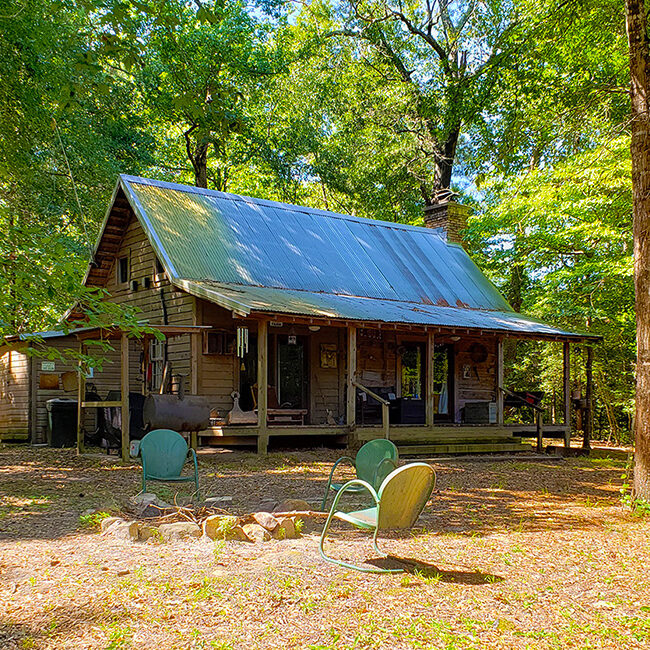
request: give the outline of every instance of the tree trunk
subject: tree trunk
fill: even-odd
[[[191,161],[193,166],[195,178],[195,184],[197,187],[208,188],[207,165],[208,143],[198,142],[195,146],[193,156]]]
[[[195,185],[198,187],[207,188],[207,159],[209,143],[203,139],[197,125],[193,125],[188,130],[184,132],[185,143],[187,156],[192,165],[195,178]],[[193,134],[195,137],[195,142],[193,142]]]
[[[650,501],[650,121],[648,101],[648,84],[649,50],[644,0],[626,0],[626,22],[630,51],[631,97],[631,150],[634,217],[634,255],[637,331],[636,405],[635,427],[635,458],[634,487],[636,496]]]
[[[437,166],[434,191],[434,197],[438,192],[441,196],[441,200],[447,198],[446,191],[450,188],[458,140],[460,132],[460,125],[452,129],[447,138],[442,148],[443,152],[443,156],[441,160],[437,161]]]

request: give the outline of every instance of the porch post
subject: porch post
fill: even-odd
[[[82,370],[81,362],[79,363],[77,372],[78,374],[78,400],[77,423],[77,453],[82,455],[85,451],[84,444],[83,419],[83,408],[82,404],[85,399],[85,376]],[[82,341],[80,341],[79,350],[82,355],[84,349],[84,345]]]
[[[504,339],[500,338],[497,341],[496,368],[496,396],[497,418],[497,426],[504,426],[504,394],[502,390],[504,382],[504,363],[503,340]]]
[[[356,388],[353,383],[356,379],[357,361],[357,331],[355,326],[348,326],[347,364],[348,368],[347,377],[347,396],[346,419],[346,424],[351,428],[355,426],[356,403]]]
[[[190,392],[194,395],[198,395],[199,377],[199,369],[201,350],[201,333],[195,333],[197,332],[191,334],[191,383]],[[193,430],[190,434],[190,444],[192,448],[196,450],[198,447],[198,432]]]
[[[592,371],[593,363],[593,349],[590,345],[585,348],[587,353],[586,364],[586,403],[584,429],[583,443],[582,447],[587,450],[591,450],[591,439],[593,431],[593,375]]]
[[[262,455],[266,455],[268,446],[268,427],[267,423],[268,399],[268,323],[265,319],[258,322],[257,339],[257,375],[258,393],[257,397],[258,419],[258,435],[257,452]]]
[[[121,457],[123,462],[129,461],[130,432],[129,393],[129,339],[127,333],[123,332],[121,338]]]
[[[564,447],[570,447],[571,437],[571,402],[570,379],[570,345],[568,341],[565,341],[563,345],[563,384],[564,406],[564,423],[565,427],[564,438]]]
[[[425,404],[426,412],[426,425],[433,428],[435,419],[434,396],[435,392],[434,377],[434,371],[435,341],[433,331],[427,331],[427,338],[426,365],[426,391],[425,396],[426,400]]]

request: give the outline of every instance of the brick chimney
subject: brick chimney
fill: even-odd
[[[448,242],[462,244],[461,231],[466,228],[469,208],[453,201],[446,201],[424,207],[424,219],[426,228],[441,229]]]

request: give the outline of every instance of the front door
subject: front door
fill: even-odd
[[[434,421],[453,421],[454,406],[453,402],[454,392],[454,374],[453,370],[454,366],[454,346],[451,344],[435,344],[434,351]]]
[[[239,387],[240,397],[240,407],[245,411],[251,411],[256,408],[257,394],[257,338],[256,334],[250,334],[249,341],[248,351],[242,359],[237,359],[239,366],[239,373],[240,383]]]
[[[398,402],[399,414],[396,420],[402,424],[425,424],[425,413],[424,390],[426,376],[425,371],[425,344],[418,342],[410,342],[403,345],[401,350],[400,365],[401,370],[400,377],[400,390],[401,396]]]
[[[426,347],[424,343],[411,342],[403,345],[401,353],[401,374],[400,378],[401,394],[399,423],[424,423],[425,417]],[[454,346],[450,344],[435,344],[434,351],[434,421],[443,422],[453,422],[454,406],[453,402],[454,392]]]
[[[308,372],[306,347],[307,339],[301,336],[283,335],[277,335],[277,376],[278,402],[288,408],[308,408]]]

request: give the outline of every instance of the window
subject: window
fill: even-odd
[[[232,333],[224,331],[213,331],[211,332],[205,332],[203,342],[203,353],[211,355],[215,354],[220,355],[225,355],[233,353],[233,337]]]
[[[155,284],[159,284],[164,281],[166,277],[164,268],[160,260],[156,256],[153,263],[153,281]]]
[[[165,340],[154,339],[150,340],[149,353],[149,364],[150,370],[149,381],[150,391],[158,391],[162,382],[164,363]]]
[[[117,280],[116,278],[118,284],[124,284],[128,282],[129,278],[129,257],[122,257],[118,258],[117,271]]]
[[[401,393],[402,397],[417,399],[422,399],[423,362],[423,346],[420,344],[406,344],[401,354]]]
[[[448,419],[453,411],[450,407],[453,396],[453,369],[454,349],[453,345],[447,344],[435,344],[434,349],[434,411],[436,419]]]

